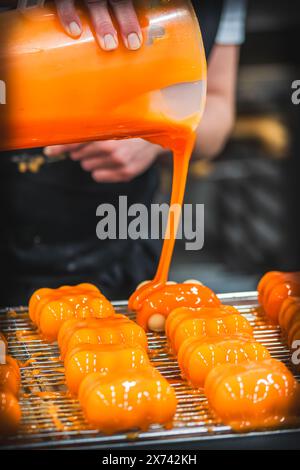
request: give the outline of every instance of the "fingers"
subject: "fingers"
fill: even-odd
[[[115,50],[118,46],[118,41],[117,32],[115,29],[111,19],[106,0],[85,0],[85,2],[89,11],[91,20],[93,25],[97,40],[101,48],[107,51]]]
[[[111,144],[114,143],[114,147],[106,158],[99,162],[99,167],[95,161],[87,162],[84,165],[91,166],[90,172],[91,171],[93,179],[97,182],[110,182],[114,183],[123,182],[128,182],[135,178],[138,175],[146,171],[156,158],[157,156],[157,151],[156,147],[139,139],[130,139],[127,141],[108,141],[107,144]],[[105,166],[105,162],[108,162],[112,164],[111,168]],[[142,151],[143,158],[140,157]]]
[[[109,159],[106,155],[102,155],[102,156],[97,155],[89,158],[83,159],[80,163],[83,170],[90,172],[97,170],[104,169],[110,169],[117,168],[116,164]]]
[[[106,141],[96,141],[88,143],[81,143],[51,146],[44,148],[45,155],[55,157],[63,153],[68,153],[71,159],[75,161],[79,161],[83,170],[90,172],[93,178],[96,182],[110,183],[126,182],[130,181],[138,175],[147,170],[157,157],[160,147],[146,142],[141,139],[131,139],[123,141],[110,140]],[[139,158],[142,152],[143,158]]]
[[[86,145],[81,143],[77,143],[75,144],[57,145],[45,147],[44,149],[44,153],[45,155],[50,157],[54,157],[58,156],[63,153],[72,151],[77,150]]]
[[[115,149],[116,141],[96,141],[89,143],[80,145],[75,148],[70,149],[70,155],[71,159],[76,161],[86,159],[92,157],[99,157],[101,158],[106,156],[110,156]]]
[[[122,147],[117,147],[109,152],[99,152],[99,147],[98,144],[96,150],[91,147],[91,154],[87,157],[83,159],[81,157],[81,165],[84,170],[87,171],[93,172],[97,171],[98,173],[103,170],[112,170],[112,172],[116,172],[113,176],[121,174],[126,178],[128,177],[127,173],[128,167],[131,165],[132,155],[122,151]]]
[[[119,25],[121,34],[125,45],[128,49],[132,50],[136,50],[140,48],[142,44],[143,39],[141,30],[137,16],[133,5],[132,0],[109,0],[115,16]]]
[[[118,35],[113,23],[109,10],[107,0],[84,0],[87,7],[95,33],[97,41],[102,49],[106,51],[114,51],[118,46]],[[129,50],[137,50],[141,47],[143,40],[142,34],[137,15],[133,5],[132,0],[108,0],[119,26],[122,38],[125,45]],[[55,0],[58,15],[61,23],[65,31],[73,38],[78,38],[82,33],[82,24],[75,8],[75,0]]]
[[[82,32],[82,25],[74,4],[74,0],[55,0],[56,7],[59,18],[62,25],[67,34],[74,38],[78,38]]]
[[[107,154],[111,153],[114,149],[116,145],[116,141],[96,141],[89,143],[79,143],[59,145],[48,146],[44,148],[44,154],[48,156],[56,156],[66,152],[70,154],[70,157],[74,160],[79,160],[91,156],[97,155],[102,153]]]
[[[131,168],[125,168],[123,169],[104,169],[92,171],[92,177],[96,182],[101,183],[111,183],[128,182],[130,181],[136,176],[134,172],[129,169]]]

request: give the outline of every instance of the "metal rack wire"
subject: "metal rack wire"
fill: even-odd
[[[219,422],[209,409],[206,398],[203,394],[192,389],[181,379],[176,359],[168,353],[165,336],[157,334],[148,333],[149,353],[153,365],[174,385],[179,402],[172,429],[165,429],[159,426],[153,426],[146,432],[119,433],[112,436],[106,436],[91,428],[84,418],[78,401],[69,395],[64,384],[63,364],[59,359],[59,351],[56,343],[50,344],[42,340],[28,316],[26,308],[8,308],[0,311],[0,331],[5,332],[9,345],[9,353],[21,362],[22,387],[20,402],[22,410],[22,423],[18,434],[0,442],[0,448],[12,449],[19,448],[103,448],[126,447],[130,445],[143,445],[151,443],[190,442],[221,437],[239,436],[232,433],[231,429]],[[273,357],[282,361],[290,367],[288,348],[281,336],[279,328],[270,324],[258,309],[256,292],[219,295],[222,302],[236,306],[240,311],[253,325],[255,338],[266,346]],[[116,311],[129,315],[126,302],[115,302]],[[295,375],[299,381],[300,376]]]

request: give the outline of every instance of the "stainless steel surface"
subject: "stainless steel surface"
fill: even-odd
[[[218,421],[208,408],[207,401],[203,394],[192,389],[181,379],[176,359],[168,354],[166,348],[166,338],[161,335],[148,334],[150,356],[153,364],[174,385],[179,402],[173,428],[169,430],[153,425],[147,432],[133,433],[122,433],[111,436],[105,436],[90,428],[83,416],[78,401],[67,394],[64,384],[63,364],[58,360],[59,352],[56,343],[50,344],[42,340],[28,317],[26,308],[9,309],[0,310],[0,330],[6,334],[9,342],[9,353],[25,365],[21,367],[22,381],[22,391],[20,399],[23,415],[22,423],[19,433],[0,443],[0,447],[11,448],[111,448],[126,447],[133,445],[165,444],[178,442],[178,448],[185,443],[209,441],[213,439],[238,438],[244,439],[246,435],[233,434],[230,428]],[[279,328],[270,325],[258,310],[256,292],[220,294],[223,303],[235,305],[240,311],[253,324],[255,337],[270,350],[272,356],[290,365],[288,348],[282,340]],[[123,301],[114,303],[118,312],[127,313],[127,303]],[[264,432],[250,433],[251,436],[276,435],[278,430]],[[294,430],[280,430],[280,435]]]

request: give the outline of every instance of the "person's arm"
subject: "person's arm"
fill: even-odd
[[[206,106],[203,118],[198,130],[194,158],[212,158],[218,155],[222,150],[230,134],[234,124],[235,116],[235,100],[239,58],[240,46],[245,41],[245,29],[247,5],[247,0],[225,0],[220,22],[215,41],[215,45],[211,54],[208,66],[208,89]]]
[[[239,46],[230,45],[226,46],[220,45],[215,45],[209,62],[208,71],[208,80],[207,101],[203,117],[198,129],[196,142],[193,159],[206,158],[212,158],[219,154],[223,148],[233,128],[235,117],[235,100],[239,55]]]

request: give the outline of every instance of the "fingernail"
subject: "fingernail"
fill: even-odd
[[[117,42],[115,38],[112,34],[107,34],[103,37],[103,41],[101,41],[103,45],[102,47],[106,50],[108,51],[113,50],[117,48]]]
[[[136,50],[140,48],[141,46],[141,40],[138,35],[137,33],[130,33],[127,37],[128,48],[132,50]]]
[[[69,24],[68,28],[70,35],[76,37],[80,36],[81,32],[81,29],[79,25],[74,21]]]

